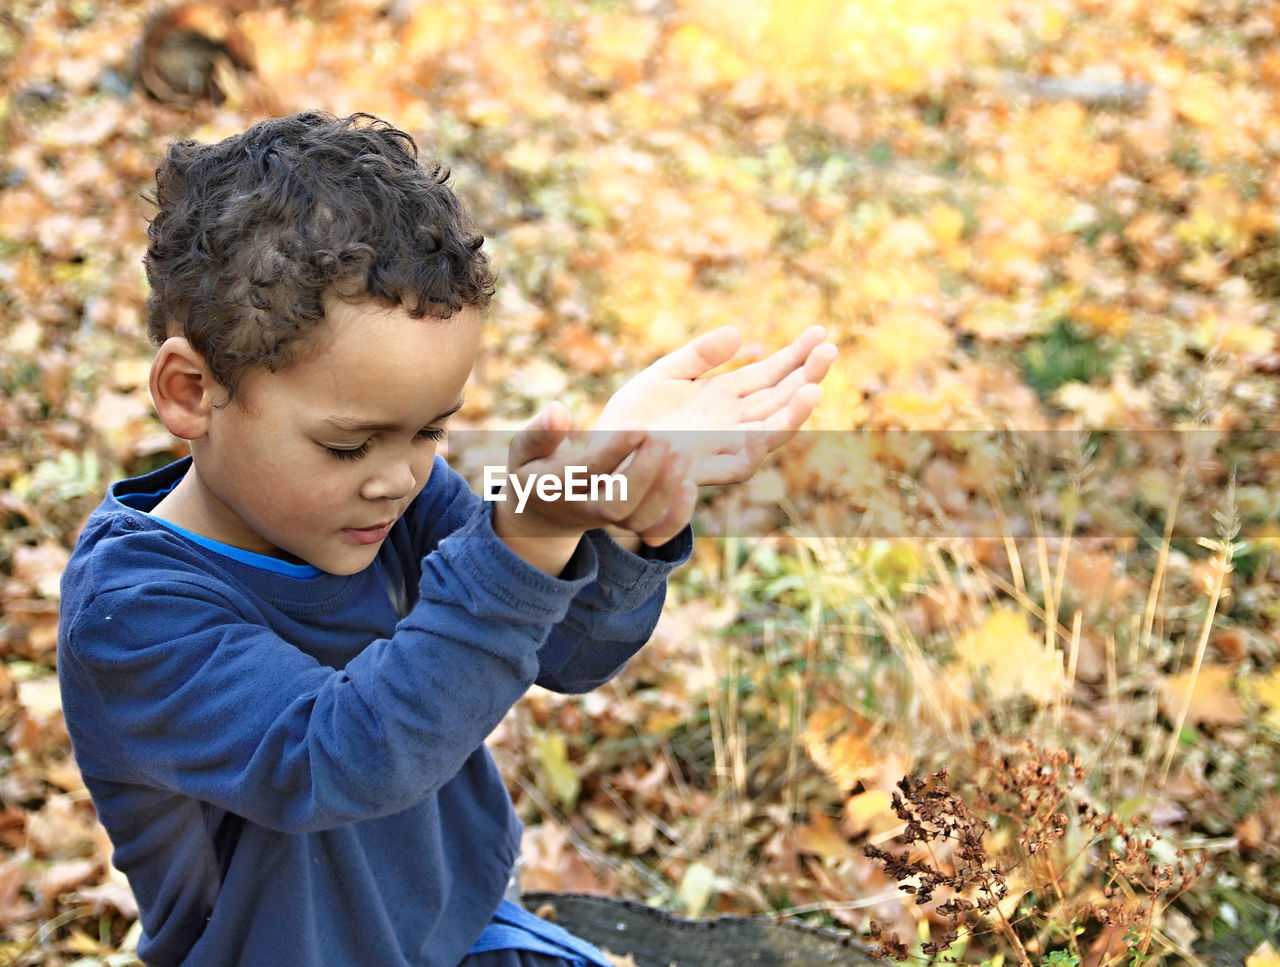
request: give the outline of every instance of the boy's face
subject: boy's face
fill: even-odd
[[[336,299],[326,302],[326,322],[314,349],[289,369],[274,373],[258,367],[243,378],[234,401],[210,414],[207,434],[193,442],[194,468],[185,482],[197,520],[176,522],[228,544],[277,557],[300,560],[334,574],[352,574],[370,565],[390,528],[425,485],[447,417],[457,409],[477,355],[480,321],[477,311],[467,308],[448,319],[413,319],[405,311],[372,303],[350,304]]]

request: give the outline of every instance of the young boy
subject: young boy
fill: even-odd
[[[472,369],[493,279],[477,233],[438,168],[420,166],[412,139],[377,119],[308,113],[264,122],[218,144],[175,143],[157,175],[157,213],[148,230],[149,332],[157,345],[150,390],[164,425],[191,444],[192,457],[116,485],[87,522],[64,578],[59,660],[65,715],[85,781],[139,903],[143,932],[138,953],[148,965],[354,965],[434,967],[605,963],[598,952],[504,901],[521,829],[483,740],[532,683],[576,693],[608,681],[648,639],[663,603],[667,574],[689,556],[696,484],[742,480],[810,414],[834,351],[813,328],[772,357],[720,376],[705,375],[737,352],[733,330],[710,332],[641,373],[610,400],[596,433],[569,438],[567,413],[553,404],[513,439],[507,470],[563,477],[567,465],[626,476],[627,495],[577,503],[531,495],[526,505],[480,500],[435,452]],[[696,426],[754,443],[691,453],[655,431]]]

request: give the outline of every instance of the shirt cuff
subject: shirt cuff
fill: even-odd
[[[594,546],[585,539],[580,540],[572,556],[558,576],[550,575],[526,561],[509,547],[495,532],[492,525],[493,503],[487,502],[480,505],[473,517],[441,542],[436,551],[462,573],[466,574],[490,596],[510,608],[537,620],[556,622],[563,618],[572,599],[598,576],[598,558]],[[424,560],[423,581],[431,579],[431,570],[426,565],[432,560],[430,555]]]
[[[626,611],[640,606],[660,587],[664,585],[671,571],[689,560],[693,546],[692,526],[687,525],[680,533],[669,541],[656,547],[642,545],[638,552],[629,551],[620,545],[603,529],[594,529],[586,532],[585,539],[592,545],[598,564],[598,583],[603,600],[614,609]]]

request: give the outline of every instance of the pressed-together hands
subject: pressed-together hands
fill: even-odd
[[[558,574],[585,530],[605,526],[628,547],[661,545],[681,532],[692,516],[699,485],[743,482],[757,472],[766,456],[792,436],[807,419],[820,399],[819,385],[836,357],[836,347],[824,341],[825,331],[815,325],[769,357],[726,373],[706,375],[736,356],[741,342],[737,329],[726,326],[703,335],[661,359],[630,380],[609,400],[591,434],[570,434],[568,412],[555,402],[515,436],[509,451],[509,471],[522,478],[532,475],[564,478],[566,467],[585,467],[585,477],[620,474],[628,481],[625,501],[615,489],[611,499],[567,501],[557,496],[547,500],[532,491],[520,513],[510,500],[496,504],[494,526],[500,536],[534,565]]]

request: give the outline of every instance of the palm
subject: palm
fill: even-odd
[[[765,359],[731,372],[708,376],[709,372],[733,358],[739,348],[739,334],[726,326],[698,338],[654,363],[623,386],[608,402],[595,429],[604,430],[633,426],[670,439],[673,449],[687,452],[691,459],[689,478],[699,485],[737,482],[749,478],[759,467],[765,455],[788,439],[809,416],[821,395],[818,386],[835,358],[835,347],[824,342],[821,326],[809,329],[788,346]]]

